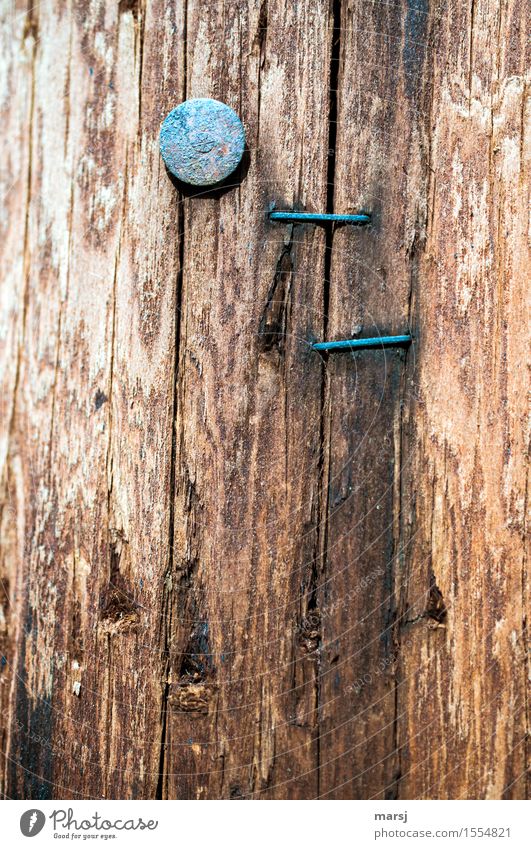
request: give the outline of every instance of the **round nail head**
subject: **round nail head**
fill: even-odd
[[[207,98],[196,98],[185,101],[171,111],[162,123],[160,133],[160,143],[161,155],[168,170],[181,181],[196,186],[209,186],[217,184],[227,178],[239,166],[245,147],[245,139],[243,125],[234,110],[222,102]]]

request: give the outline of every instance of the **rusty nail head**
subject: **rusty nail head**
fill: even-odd
[[[239,166],[245,147],[245,138],[242,123],[232,108],[217,100],[206,98],[195,98],[183,102],[169,113],[161,125],[160,136],[160,144],[161,154],[168,170],[181,181],[195,186],[209,186],[217,184],[227,178]]]

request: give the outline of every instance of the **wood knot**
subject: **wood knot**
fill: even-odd
[[[424,615],[428,618],[435,621],[439,625],[443,625],[446,623],[447,611],[443,596],[437,584],[433,575],[431,575],[426,609]]]
[[[208,714],[210,702],[213,692],[213,686],[202,683],[190,683],[183,685],[176,685],[169,697],[168,702],[171,710],[190,713],[198,713],[204,715]]]
[[[301,623],[298,630],[298,645],[303,654],[310,654],[316,651],[319,647],[321,640],[321,618],[319,609],[315,608],[308,613]]]
[[[114,586],[110,586],[102,595],[100,606],[101,616],[101,623],[103,630],[109,633],[120,633],[129,632],[135,630],[138,624],[139,616],[138,612],[139,608],[138,604],[132,599],[130,593],[122,590]]]

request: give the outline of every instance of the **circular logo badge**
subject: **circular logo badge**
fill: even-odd
[[[23,835],[27,837],[32,837],[40,833],[46,821],[45,813],[37,809],[30,809],[23,813],[20,819],[20,829]]]

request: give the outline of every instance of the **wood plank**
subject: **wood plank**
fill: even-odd
[[[34,97],[31,130],[32,161],[27,246],[27,297],[18,394],[15,399],[16,433],[8,468],[22,497],[16,521],[22,529],[24,553],[18,562],[17,631],[12,688],[7,794],[19,797],[150,797],[156,794],[162,729],[163,660],[160,649],[162,591],[169,558],[171,448],[178,228],[167,239],[174,196],[159,159],[157,130],[164,104],[151,98],[167,85],[167,78],[153,64],[142,79],[142,22],[135,4],[102,4],[91,9],[50,3],[35,9],[26,25],[35,32]],[[168,22],[154,11],[147,56]],[[169,76],[175,69],[174,59],[164,67]]]
[[[526,322],[528,251],[526,240],[528,187],[525,165],[529,160],[529,135],[524,120],[527,113],[524,9],[520,4],[477,1],[470,7],[450,2],[442,7],[434,69],[434,96],[430,128],[429,230],[420,263],[420,281],[414,295],[419,334],[418,363],[411,377],[415,385],[414,401],[405,413],[409,460],[404,487],[404,532],[408,554],[407,586],[399,603],[410,648],[403,655],[398,692],[398,743],[401,755],[400,794],[407,798],[526,798],[526,619],[529,609],[521,594],[527,589],[525,527],[527,497],[526,454],[529,434],[524,412],[527,387],[523,364],[527,361]],[[437,622],[438,588],[448,614]]]
[[[244,122],[250,154],[250,168],[239,185],[213,197],[197,195],[184,200],[184,253],[177,418],[175,536],[171,633],[172,641],[165,792],[169,797],[226,798],[312,797],[318,782],[316,655],[317,640],[306,639],[304,620],[312,602],[314,563],[318,552],[321,377],[320,361],[310,353],[308,339],[322,333],[324,236],[321,230],[272,224],[265,219],[269,204],[320,211],[326,201],[327,108],[330,34],[327,2],[294,5],[274,2],[236,3],[224,8],[190,1],[187,16],[187,96],[214,96],[235,108]]]
[[[0,174],[0,193],[2,198],[1,235],[0,247],[2,274],[0,290],[0,536],[1,543],[0,551],[0,716],[8,717],[12,676],[12,666],[16,641],[17,620],[15,608],[19,576],[17,565],[21,559],[22,535],[23,527],[19,519],[22,510],[23,492],[8,458],[12,453],[16,437],[14,401],[20,377],[20,360],[24,318],[25,284],[27,269],[27,213],[29,198],[31,147],[28,127],[31,123],[33,64],[35,44],[35,33],[21,12],[21,3],[3,4],[0,31],[0,96],[2,125],[5,129],[1,139]],[[2,722],[0,733],[0,750],[5,754],[13,730],[6,722]],[[3,758],[0,773],[1,789],[5,787],[4,772],[8,762]]]
[[[329,504],[326,561],[321,600],[323,620],[321,770],[322,795],[327,798],[392,798],[397,795],[396,708],[395,670],[397,661],[395,584],[403,567],[399,538],[402,406],[407,402],[404,363],[416,354],[389,350],[329,356],[327,393],[328,491]],[[426,111],[430,79],[427,69],[427,15],[418,5],[353,2],[336,3],[337,125],[334,169],[330,176],[330,211],[344,213],[370,211],[373,223],[369,229],[337,228],[330,240],[330,282],[327,336],[331,339],[411,333],[410,297],[418,282],[416,251],[425,231],[427,174]]]

